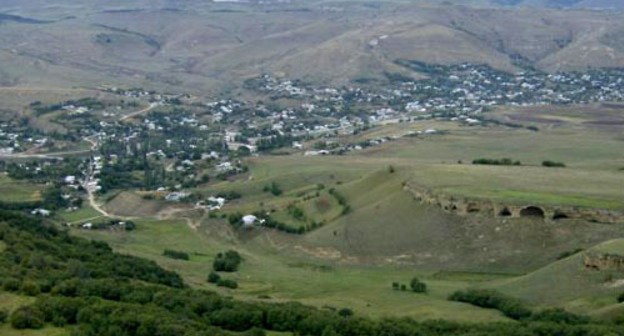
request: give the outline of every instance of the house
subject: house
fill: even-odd
[[[83,224],[82,223],[82,228],[85,229],[92,229],[93,225],[92,223],[88,222]]]
[[[304,154],[304,156],[310,156],[327,155],[331,153],[327,150],[319,150],[317,151],[306,151]]]
[[[74,176],[67,176],[64,178],[64,182],[67,184],[74,184],[76,180],[76,177]]]
[[[223,172],[232,170],[233,168],[231,162],[224,162],[217,165],[216,166],[217,171]]]
[[[243,225],[244,226],[252,226],[257,221],[257,217],[253,215],[249,214],[242,217]]]
[[[51,215],[51,211],[49,210],[44,209],[40,208],[38,208],[31,211],[32,216],[33,215],[37,215],[45,217],[47,217]]]
[[[208,201],[207,207],[209,211],[214,211],[219,210],[225,205],[226,199],[222,197],[217,197],[211,196],[207,199]]]
[[[174,191],[176,192],[172,192],[165,196],[165,199],[168,201],[179,201],[189,195],[189,193],[184,192],[180,192]]]

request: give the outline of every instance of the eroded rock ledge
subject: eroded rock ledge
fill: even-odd
[[[409,183],[405,183],[403,188],[412,194],[415,200],[430,205],[437,206],[445,211],[461,215],[467,215],[471,213],[480,213],[497,217],[518,218],[522,217],[539,218],[549,221],[555,221],[565,219],[574,219],[602,223],[624,223],[624,212],[595,208],[572,206],[556,206],[525,204],[478,199],[471,199],[464,197],[451,196],[443,194],[439,194],[425,188],[420,188]]]
[[[590,254],[586,254],[584,258],[584,263],[585,267],[589,269],[600,270],[617,270],[619,271],[624,270],[624,256],[615,254],[598,254],[592,253]]]

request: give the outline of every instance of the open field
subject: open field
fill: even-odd
[[[44,190],[43,186],[21,181],[14,180],[4,174],[0,174],[0,201],[9,203],[16,202],[23,202],[36,201],[41,199],[41,192]]]
[[[239,272],[222,276],[238,280],[240,287],[234,291],[218,289],[227,294],[248,299],[269,298],[277,301],[294,300],[319,306],[350,307],[365,315],[382,316],[402,311],[401,315],[417,317],[421,319],[441,318],[450,308],[454,311],[456,320],[472,321],[505,320],[498,312],[481,309],[458,303],[446,301],[446,297],[453,291],[468,286],[472,282],[456,279],[452,281],[429,279],[431,273],[391,266],[378,268],[342,266],[309,258],[289,257],[268,244],[281,237],[274,237],[270,234],[262,234],[251,241],[242,242],[220,221],[208,221],[197,231],[193,231],[183,222],[159,221],[140,221],[136,232],[128,233],[88,232],[82,230],[77,234],[107,241],[118,251],[152,259],[167,268],[181,273],[191,285],[213,290],[217,289],[205,281],[216,253],[232,247],[242,253],[244,260]],[[427,280],[430,290],[426,296],[407,292],[393,291],[391,285],[393,281],[407,283],[415,274]],[[162,251],[167,248],[188,252],[192,256],[190,261],[175,260],[162,256]]]

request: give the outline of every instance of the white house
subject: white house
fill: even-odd
[[[45,217],[50,216],[51,212],[52,211],[40,208],[38,208],[31,211],[32,216],[33,215],[39,215]]]
[[[242,219],[244,226],[252,226],[257,221],[257,217],[253,215],[249,214],[242,217]]]

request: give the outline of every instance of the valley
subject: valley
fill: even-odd
[[[0,0],[0,334],[19,336],[170,336],[551,335],[624,335],[624,39],[624,8],[616,1],[495,0],[405,1],[213,1],[179,0],[94,1]]]

